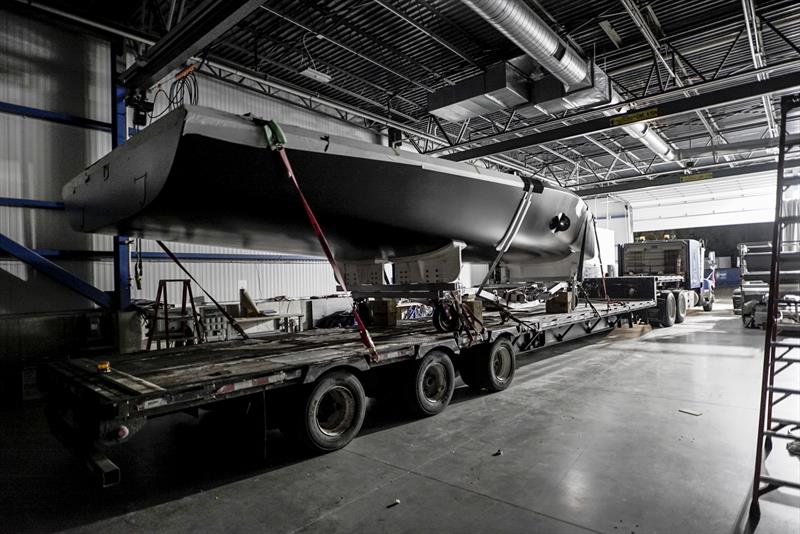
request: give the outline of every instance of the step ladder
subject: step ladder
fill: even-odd
[[[161,279],[158,286],[154,311],[147,338],[146,350],[150,351],[153,341],[155,341],[157,350],[161,348],[161,342],[165,341],[166,349],[172,343],[177,346],[200,343],[205,341],[205,328],[195,306],[190,279]],[[167,288],[169,284],[179,285],[182,296],[180,309],[170,310]]]
[[[786,294],[786,285],[781,286],[782,279],[794,280],[797,268],[796,259],[800,250],[800,176],[787,176],[785,172],[786,156],[790,151],[794,154],[800,152],[798,143],[787,144],[787,117],[795,124],[800,123],[800,94],[784,96],[781,100],[780,140],[776,192],[776,201],[771,256],[760,404],[752,499],[750,509],[751,517],[760,515],[759,499],[767,493],[783,487],[800,489],[800,471],[797,467],[797,458],[775,458],[779,452],[788,456],[800,443],[800,411],[796,403],[800,401],[800,340],[797,323],[793,324],[780,317],[800,313],[800,302]],[[773,447],[776,440],[786,443],[787,447]],[[787,466],[792,466],[787,469],[774,469]]]

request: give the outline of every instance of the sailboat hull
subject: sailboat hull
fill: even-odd
[[[250,118],[187,105],[173,111],[88,168],[64,187],[63,196],[72,227],[83,231],[319,256],[320,250],[297,195],[276,152],[268,149],[263,126]],[[467,243],[462,255],[466,261],[490,261],[496,253],[495,247],[505,232],[523,194],[524,181],[515,176],[384,147],[285,126],[286,150],[300,184],[339,260],[357,261],[423,254],[457,240]],[[580,250],[588,209],[581,199],[570,191],[546,184],[534,200],[505,260],[530,264],[564,261]],[[556,232],[550,229],[551,220],[564,214],[570,221],[569,228]]]

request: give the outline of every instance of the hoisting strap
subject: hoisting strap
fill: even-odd
[[[483,289],[493,275],[495,270],[515,239],[524,221],[533,199],[534,193],[542,193],[544,189],[544,185],[541,181],[534,179],[522,177],[525,185],[523,194],[504,234],[496,246],[497,254],[491,264],[484,278],[478,287],[476,294],[478,298],[488,299],[482,295]],[[498,307],[503,307],[499,297],[492,301]],[[510,316],[510,312],[506,309],[506,313]]]
[[[345,281],[340,269],[322,229],[296,178],[284,148],[285,138],[279,126],[273,121],[267,121],[264,128],[270,148],[278,152],[288,175],[302,203],[308,219],[333,271],[336,280],[343,290],[347,291]],[[379,355],[372,339],[363,321],[358,312],[357,306],[354,302],[352,311],[360,334],[361,340],[369,352],[371,361],[375,362],[379,360]]]
[[[218,302],[197,280],[185,266],[180,261],[170,249],[161,241],[157,239],[157,243],[177,266],[188,276],[215,305],[218,310],[225,318],[236,332],[244,339],[249,339],[249,337],[242,328],[236,321]]]

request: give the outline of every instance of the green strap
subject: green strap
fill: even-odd
[[[287,143],[285,135],[278,123],[272,120],[266,121],[266,123],[264,127],[269,148],[273,150],[279,150]]]

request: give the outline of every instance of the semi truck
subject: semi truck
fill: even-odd
[[[619,252],[619,271],[626,276],[651,276],[655,278],[657,290],[657,307],[650,311],[650,323],[655,326],[668,327],[685,320],[688,308],[700,305],[704,311],[711,311],[715,300],[714,291],[714,252],[708,254],[709,273],[706,274],[706,253],[704,243],[693,239],[673,239],[635,242],[621,245]]]

